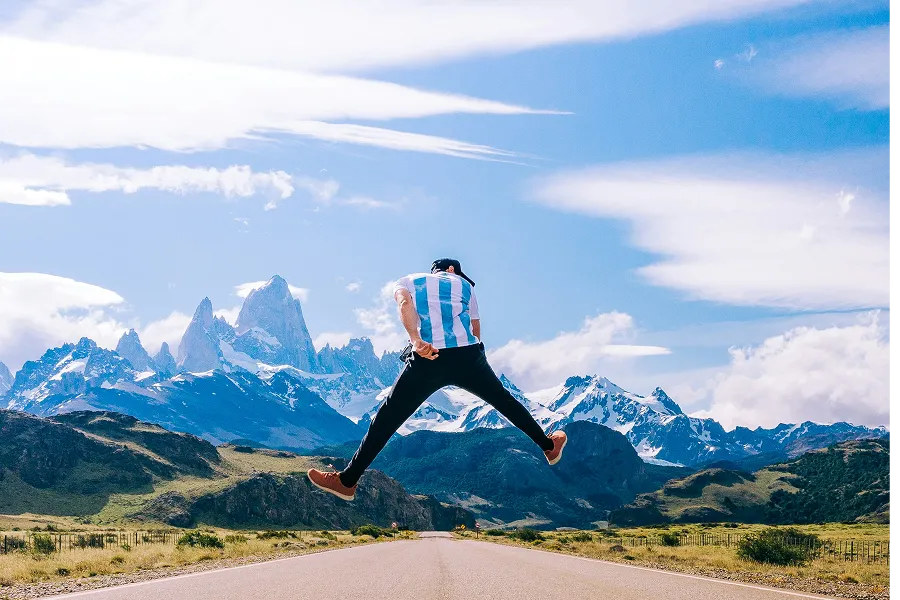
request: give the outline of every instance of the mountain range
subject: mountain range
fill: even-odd
[[[27,362],[13,376],[0,362],[0,407],[48,416],[83,410],[115,411],[201,437],[216,444],[240,439],[277,449],[301,450],[359,440],[402,366],[395,352],[377,356],[369,339],[353,339],[343,347],[314,348],[298,299],[294,298],[286,281],[277,275],[247,295],[234,325],[216,315],[208,297],[200,302],[174,356],[166,343],[151,357],[134,330],[124,333],[114,351],[100,347],[87,337],[46,351],[39,359]],[[623,434],[644,461],[665,465],[699,466],[716,461],[764,457],[772,462],[848,439],[881,437],[887,434],[885,427],[871,428],[847,424],[782,424],[772,429],[738,427],[728,432],[715,420],[690,417],[659,387],[646,397],[626,391],[601,376],[572,376],[554,388],[525,394],[503,375],[502,382],[548,431],[583,420],[602,425]],[[495,410],[463,390],[451,387],[438,391],[425,402],[400,431],[403,436],[419,430],[454,432],[502,428],[510,425]]]

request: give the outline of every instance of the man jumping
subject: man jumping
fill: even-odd
[[[565,432],[558,430],[547,436],[529,412],[501,383],[487,361],[481,341],[480,321],[473,281],[464,274],[458,260],[444,258],[434,261],[430,273],[411,274],[397,281],[394,291],[394,297],[399,306],[400,316],[412,345],[406,364],[372,421],[368,431],[346,468],[340,472],[325,472],[311,468],[307,474],[314,485],[345,500],[353,500],[357,487],[357,482],[391,437],[431,394],[443,387],[453,385],[466,390],[489,403],[513,424],[529,436],[543,451],[551,466],[559,461],[567,440]]]

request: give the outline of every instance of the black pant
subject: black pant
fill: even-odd
[[[391,391],[378,410],[360,446],[348,465],[340,474],[341,482],[349,487],[354,486],[391,437],[431,394],[445,386],[455,385],[479,397],[494,407],[514,425],[520,429],[544,450],[552,450],[553,444],[526,408],[504,387],[491,368],[485,356],[483,343],[456,348],[440,349],[435,360],[426,359],[414,353],[411,359],[400,373]]]

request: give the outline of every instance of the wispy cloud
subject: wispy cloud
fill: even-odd
[[[179,165],[159,166],[146,169],[125,168],[112,165],[91,163],[71,164],[59,158],[26,154],[10,158],[0,158],[0,203],[54,206],[72,204],[67,191],[110,192],[134,193],[144,189],[154,189],[181,194],[204,192],[243,197],[264,193],[285,198],[294,192],[291,176],[283,171],[255,172],[248,166],[231,166],[224,169],[187,167]]]
[[[526,114],[543,111],[483,99],[420,90],[386,82],[153,55],[105,50],[36,41],[0,35],[0,88],[0,142],[19,146],[64,148],[146,146],[167,150],[184,151],[221,148],[236,140],[261,137],[274,132],[390,148],[466,156],[503,156],[503,151],[459,141],[368,127],[323,122],[350,119],[383,120],[455,113]],[[72,82],[77,82],[78,94],[63,91]]]
[[[180,0],[96,0],[90,4],[63,2],[27,3],[19,18],[5,27],[10,34],[87,46],[234,63],[316,71],[357,71],[375,67],[427,64],[483,54],[507,53],[565,43],[612,40],[658,33],[704,22],[726,21],[802,4],[805,0],[702,0],[690,2],[652,1],[640,3],[623,3],[617,0],[561,0],[557,2],[434,2],[426,0],[392,0],[387,2],[365,3],[340,0],[325,3],[308,0],[261,0],[251,3],[223,3],[219,0],[192,0],[189,10]]]
[[[887,109],[890,103],[889,82],[889,25],[858,30],[838,31],[792,40],[773,50],[771,59],[756,61],[753,68],[741,73],[749,82],[769,91],[790,96],[824,98],[833,100],[841,106],[863,110]]]
[[[559,383],[574,373],[590,374],[597,373],[612,359],[621,359],[668,354],[669,350],[663,347],[620,343],[627,341],[635,335],[633,319],[629,314],[612,312],[586,318],[578,331],[562,332],[552,339],[532,342],[515,339],[489,352],[490,362],[496,371],[506,373],[522,387],[531,390],[545,388]]]
[[[612,164],[585,170],[558,174],[536,184],[535,200],[561,210],[630,222],[633,245],[662,257],[638,271],[651,283],[684,291],[689,297],[739,305],[761,305],[800,309],[834,309],[886,307],[888,303],[888,238],[886,190],[879,187],[887,172],[887,149],[875,149],[853,153],[786,156],[747,154],[679,158],[653,162]],[[847,200],[846,189],[855,189],[852,205]]]

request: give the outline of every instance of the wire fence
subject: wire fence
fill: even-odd
[[[853,540],[816,539],[809,537],[795,538],[787,537],[782,539],[786,545],[804,548],[809,558],[823,560],[839,560],[868,563],[889,564],[889,540]],[[704,546],[737,547],[741,540],[752,534],[730,533],[704,534],[670,534],[666,536],[661,535],[612,537],[608,536],[601,538],[603,542],[628,547],[655,546]]]
[[[30,551],[36,547],[35,540],[49,540],[54,545],[57,552],[69,551],[92,548],[133,548],[144,545],[176,545],[183,533],[178,531],[119,531],[117,532],[74,532],[70,533],[50,532],[7,532],[0,535],[0,555],[21,551]]]

